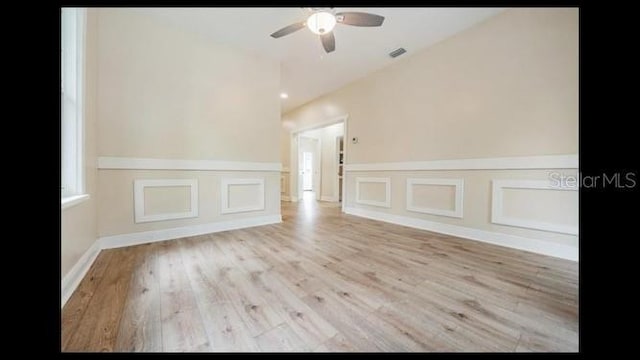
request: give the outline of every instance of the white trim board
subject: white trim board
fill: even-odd
[[[320,199],[321,201],[332,202],[337,202],[339,201],[337,197],[334,196],[322,195]]]
[[[62,309],[80,283],[101,251],[100,241],[96,240],[93,243],[78,260],[62,279],[61,290],[61,307]]]
[[[418,161],[408,162],[399,162],[356,164],[349,164],[345,165],[345,171],[405,171],[428,170],[497,170],[520,169],[578,169],[578,155],[548,155],[546,156],[504,157],[496,158],[459,159],[449,160]]]
[[[243,178],[221,178],[221,214],[228,214],[253,211],[260,211],[265,209],[265,189],[264,178],[249,179]],[[259,185],[258,203],[254,205],[234,208],[229,207],[229,185]]]
[[[141,179],[134,181],[134,219],[135,223],[140,223],[158,221],[163,221],[177,219],[198,217],[198,179]],[[188,186],[190,190],[190,210],[185,212],[175,213],[166,213],[146,215],[145,206],[145,196],[144,189],[147,187],[180,187],[183,186]]]
[[[507,188],[514,189],[549,190],[566,191],[577,191],[577,187],[556,187],[552,186],[551,182],[546,180],[492,180],[492,197],[491,220],[492,223],[553,232],[574,235],[578,235],[578,227],[569,225],[546,222],[520,218],[516,218],[505,216],[503,212],[503,189]]]
[[[281,195],[281,201],[291,201],[291,200],[290,196],[286,195]]]
[[[82,195],[77,195],[64,198],[61,199],[61,209],[64,210],[72,207],[82,203],[90,199],[90,195],[88,194],[80,194]]]
[[[355,202],[361,204],[381,207],[390,208],[391,206],[391,194],[390,183],[391,179],[387,177],[356,177],[356,195]],[[360,183],[385,183],[385,201],[377,201],[373,200],[361,199],[360,194]]]
[[[484,242],[492,244],[541,254],[570,260],[574,261],[578,261],[578,248],[566,245],[546,241],[506,234],[447,224],[375,211],[364,209],[349,207],[345,207],[345,213],[371,219],[424,230],[445,234],[462,238]]]
[[[198,170],[221,171],[281,171],[282,167],[281,163],[269,162],[245,162],[229,161],[207,160],[166,159],[142,158],[118,157],[98,157],[98,169],[125,169],[148,170]]]
[[[406,210],[415,212],[459,218],[463,218],[463,198],[464,180],[462,179],[422,178],[406,178]],[[413,185],[436,185],[455,186],[455,191],[454,210],[443,209],[424,207],[413,205],[413,198],[414,200],[413,189]]]
[[[103,237],[99,239],[101,248],[106,249],[123,247],[155,242],[205,234],[238,229],[278,223],[282,222],[280,213],[276,215],[270,215],[222,221],[175,228],[116,235]]]

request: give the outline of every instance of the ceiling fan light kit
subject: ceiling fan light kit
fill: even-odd
[[[329,53],[335,50],[335,38],[332,31],[337,24],[365,27],[374,27],[381,26],[384,21],[384,16],[361,12],[346,12],[334,13],[323,9],[321,10],[314,10],[312,14],[304,21],[298,22],[285,27],[271,34],[272,38],[279,38],[292,33],[306,27],[315,34],[319,35],[323,46],[326,52]]]
[[[336,17],[332,14],[328,12],[321,11],[313,14],[307,19],[306,24],[309,29],[315,34],[320,35],[332,31],[336,24]]]

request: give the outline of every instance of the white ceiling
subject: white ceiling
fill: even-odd
[[[288,93],[289,99],[282,100],[282,111],[286,112],[319,96],[337,89],[372,72],[398,61],[389,57],[388,53],[399,47],[404,47],[408,52],[397,59],[407,57],[441,40],[504,10],[499,8],[335,8],[336,11],[355,11],[368,12],[384,16],[385,20],[381,27],[358,27],[339,24],[335,26],[336,50],[329,54],[325,53],[318,37],[305,28],[278,39],[273,39],[269,35],[280,28],[305,19],[307,12],[301,8],[140,8],[132,10],[182,28],[199,33],[217,42],[280,61],[281,65],[281,91]]]

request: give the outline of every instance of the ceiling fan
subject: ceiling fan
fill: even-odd
[[[292,33],[306,27],[315,34],[319,35],[323,46],[326,52],[329,53],[335,50],[335,38],[332,31],[336,24],[342,24],[354,26],[369,27],[374,27],[381,26],[385,18],[382,16],[369,13],[359,12],[339,12],[335,13],[332,8],[310,8],[306,10],[312,13],[306,18],[308,19],[287,26],[269,35],[274,38],[279,38]]]

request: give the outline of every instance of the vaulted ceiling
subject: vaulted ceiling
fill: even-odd
[[[336,51],[326,54],[318,37],[306,28],[276,40],[268,35],[285,26],[305,19],[308,12],[301,8],[141,8],[132,10],[138,13],[156,18],[160,21],[198,33],[216,42],[226,44],[245,51],[279,61],[281,65],[281,91],[288,94],[290,98],[282,100],[282,111],[286,112],[319,96],[337,89],[355,80],[391,64],[401,58],[409,56],[429,46],[504,10],[499,8],[335,8],[335,12],[352,11],[368,12],[384,16],[385,20],[381,27],[356,27],[339,24],[335,27]],[[395,60],[387,54],[400,47],[405,48],[408,52]]]

